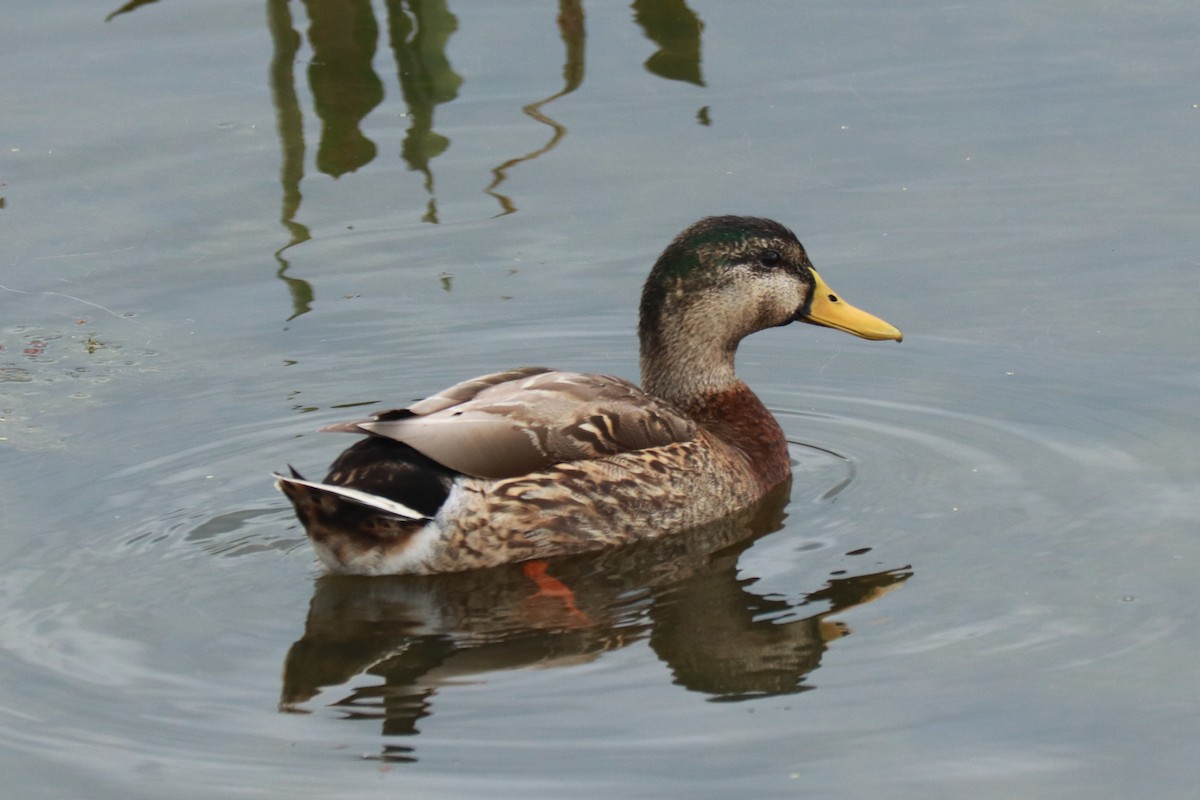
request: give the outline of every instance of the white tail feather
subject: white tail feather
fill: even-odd
[[[336,495],[353,502],[388,513],[401,518],[413,520],[425,520],[430,518],[401,503],[389,499],[352,488],[321,483],[282,475],[278,473],[272,473],[276,479],[276,487],[282,491],[281,484],[286,483],[304,486],[317,490]]]

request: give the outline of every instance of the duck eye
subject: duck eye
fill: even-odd
[[[781,261],[782,257],[778,251],[768,249],[770,250],[764,250],[759,256],[759,260],[761,264],[768,267],[777,265]]]

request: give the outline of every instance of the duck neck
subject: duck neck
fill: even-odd
[[[725,344],[689,335],[684,341],[674,341],[668,336],[643,338],[641,361],[643,388],[649,393],[670,402],[712,434],[741,453],[764,491],[787,477],[790,467],[786,437],[775,418],[756,395],[734,373],[735,344]]]
[[[746,316],[731,309],[729,301],[716,293],[687,291],[681,286],[664,286],[649,281],[643,295],[639,321],[640,360],[643,390],[667,401],[703,420],[709,399],[742,385],[735,375],[734,364],[738,345],[745,336],[763,327],[754,315]]]
[[[702,422],[711,397],[719,395],[741,384],[733,371],[737,342],[727,342],[713,336],[711,332],[698,325],[682,329],[678,327],[642,333],[641,341],[640,364],[643,389],[649,394],[668,401]]]

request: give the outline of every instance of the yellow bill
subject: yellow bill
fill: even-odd
[[[900,330],[883,320],[853,306],[845,302],[827,286],[821,277],[813,269],[812,274],[815,283],[809,303],[800,311],[799,320],[840,330],[870,340],[889,340],[902,341],[903,336]]]

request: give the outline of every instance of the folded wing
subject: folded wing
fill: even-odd
[[[616,377],[555,371],[535,366],[488,375],[459,383],[408,408],[378,413],[372,420],[338,425],[326,430],[363,432],[400,441],[448,468],[476,477],[496,479],[521,476],[560,462],[599,458],[693,439],[696,424],[668,404],[650,396],[631,383]]]

